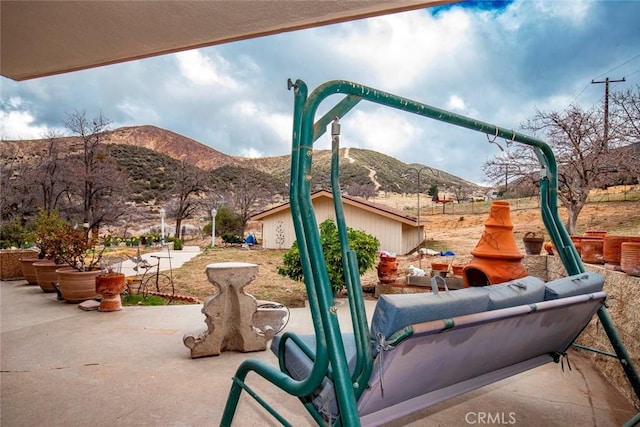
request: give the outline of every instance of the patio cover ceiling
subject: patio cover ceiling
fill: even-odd
[[[98,0],[62,1],[0,0],[0,75],[16,80],[24,80],[185,50],[267,35],[443,4],[454,0],[282,0],[148,1],[104,1]]]

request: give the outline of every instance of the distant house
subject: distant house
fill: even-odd
[[[347,226],[353,229],[361,230],[376,237],[380,242],[380,249],[401,255],[409,252],[417,246],[419,237],[425,236],[423,224],[418,231],[415,217],[408,215],[383,205],[373,204],[358,198],[343,195],[342,198]],[[296,238],[291,215],[290,204],[286,203],[262,212],[249,219],[253,221],[260,221],[262,225],[262,247],[271,249],[290,248]],[[315,211],[317,224],[321,223],[327,219],[335,219],[332,192],[321,190],[311,195],[312,203]]]

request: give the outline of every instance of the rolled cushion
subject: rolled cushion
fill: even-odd
[[[545,300],[552,300],[590,293],[602,291],[604,283],[604,277],[596,273],[590,272],[586,272],[575,275],[558,279],[547,283],[545,291]]]
[[[534,276],[528,276],[501,284],[483,287],[489,295],[489,310],[494,310],[539,302],[544,300],[545,292],[545,284],[542,279]]]

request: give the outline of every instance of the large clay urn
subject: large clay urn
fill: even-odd
[[[56,272],[61,266],[60,264],[56,264],[53,260],[40,260],[32,264],[35,270],[36,278],[38,284],[44,293],[52,293],[56,292],[54,284],[58,281]]]
[[[79,303],[88,300],[96,299],[98,296],[95,290],[95,278],[102,272],[99,270],[83,271],[79,271],[71,267],[63,267],[56,270],[60,292],[62,293],[62,298],[68,303]]]
[[[38,283],[35,270],[33,263],[40,261],[37,257],[23,257],[19,259],[22,273],[25,279],[29,285],[37,285]]]
[[[380,254],[380,260],[377,266],[377,270],[378,278],[381,283],[393,283],[398,277],[398,263],[395,256]]]
[[[102,298],[98,310],[104,312],[118,311],[122,309],[121,294],[125,288],[125,275],[121,273],[106,273],[95,278],[95,289],[96,293],[100,294]]]
[[[505,201],[494,201],[491,206],[489,217],[485,223],[485,229],[477,245],[471,252],[473,256],[472,261],[463,269],[463,276],[465,287],[472,286],[481,286],[497,284],[523,277],[529,275],[521,261],[524,256],[519,251],[513,233],[513,225],[510,218],[510,210],[509,203]]]

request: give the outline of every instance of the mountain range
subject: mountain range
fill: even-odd
[[[106,132],[103,138],[103,143],[131,146],[150,150],[178,161],[183,161],[204,170],[214,170],[224,166],[236,168],[259,170],[272,176],[275,182],[288,183],[290,168],[290,155],[259,158],[245,158],[228,155],[199,142],[174,132],[149,125],[119,128]],[[417,191],[416,169],[424,167],[421,173],[421,190],[424,192],[432,186],[438,186],[439,190],[453,192],[462,188],[466,194],[484,190],[484,188],[443,171],[420,164],[408,164],[387,155],[371,150],[352,148],[342,148],[340,152],[341,161],[340,172],[343,189],[358,186],[371,186],[379,191],[402,193],[413,193]],[[46,148],[46,139],[34,140],[0,141],[0,156],[6,156],[17,152],[23,158],[38,158]],[[330,150],[315,150],[313,162],[313,184],[326,189],[330,178]],[[78,137],[63,137],[58,140],[69,147],[78,141]]]

